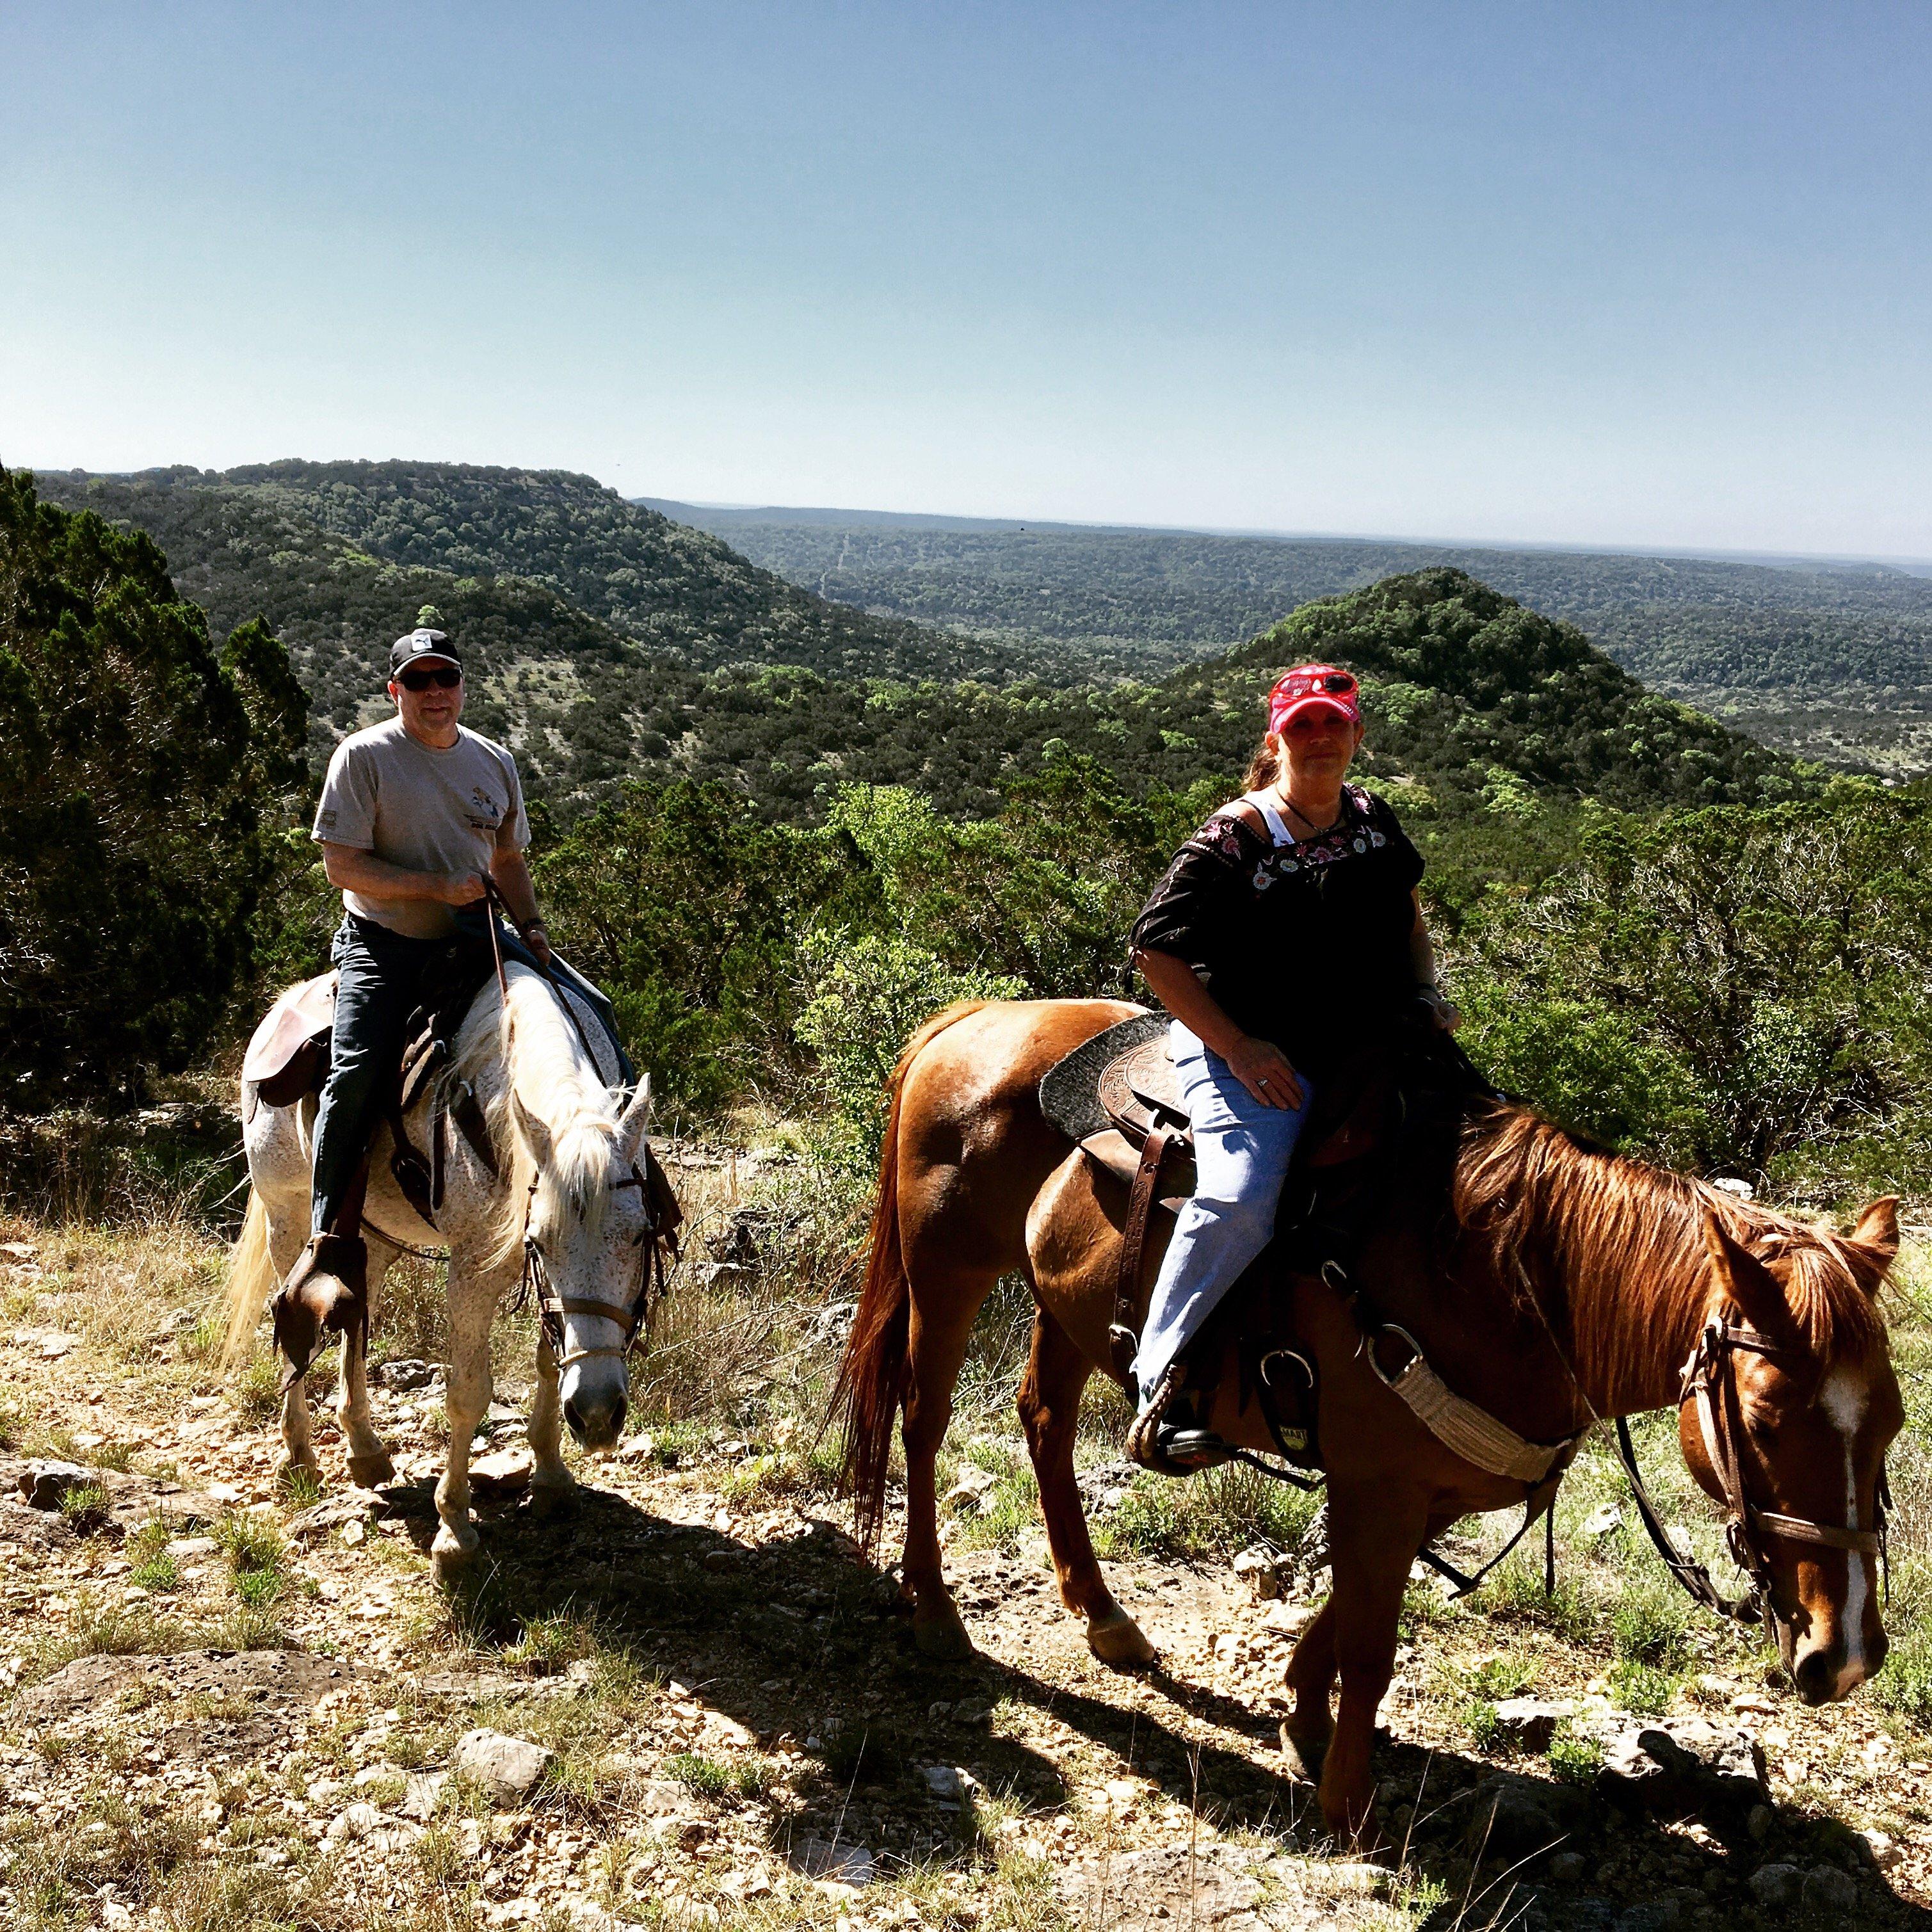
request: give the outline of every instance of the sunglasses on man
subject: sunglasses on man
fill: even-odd
[[[434,686],[445,689],[454,688],[462,681],[463,672],[458,666],[445,666],[434,669],[421,668],[404,670],[398,674],[397,682],[404,688],[413,693],[422,693]]]

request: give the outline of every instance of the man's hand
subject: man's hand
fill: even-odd
[[[471,905],[486,898],[488,886],[484,874],[473,870],[464,870],[442,875],[441,896],[444,903],[458,908]]]
[[[1282,1051],[1273,1043],[1244,1035],[1225,1057],[1229,1068],[1254,1098],[1265,1106],[1298,1109],[1304,1104],[1304,1092],[1298,1075]]]
[[[525,943],[547,968],[553,964],[553,953],[547,930],[540,922],[532,922],[523,929],[521,935]]]

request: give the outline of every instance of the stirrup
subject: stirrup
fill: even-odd
[[[1232,1449],[1215,1432],[1196,1426],[1192,1419],[1171,1421],[1166,1419],[1184,1393],[1184,1366],[1177,1360],[1165,1370],[1130,1432],[1126,1446],[1127,1456],[1140,1466],[1159,1474],[1180,1478],[1232,1459]]]

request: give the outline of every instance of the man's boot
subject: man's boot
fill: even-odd
[[[305,1372],[320,1348],[324,1333],[343,1333],[353,1347],[366,1330],[368,1300],[366,1246],[360,1236],[328,1233],[313,1236],[273,1301],[273,1325],[275,1346],[286,1364],[281,1382],[284,1392]]]
[[[1204,1424],[1212,1391],[1188,1389],[1185,1364],[1177,1360],[1164,1372],[1130,1432],[1126,1447],[1129,1459],[1153,1472],[1181,1478],[1232,1460],[1228,1444]]]

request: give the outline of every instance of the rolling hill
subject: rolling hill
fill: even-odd
[[[1030,652],[1056,646],[1088,675],[1149,675],[1229,646],[1306,601],[1358,589],[1388,575],[1457,568],[1548,615],[1570,621],[1648,685],[1705,705],[1776,718],[1802,706],[1874,719],[1900,710],[1932,715],[1932,579],[1879,566],[1781,566],[1732,561],[1101,529],[817,511],[682,508],[683,516],[716,531],[758,562],[821,594],[878,614],[952,628]]]
[[[1138,795],[1228,782],[1258,734],[1258,698],[1279,666],[1319,649],[1362,672],[1375,727],[1368,768],[1426,810],[1507,815],[1538,796],[1635,807],[1756,799],[1790,789],[1790,768],[1758,746],[1642,688],[1580,634],[1452,568],[1412,572],[1308,606],[1241,644],[1148,680],[1075,679],[1064,645],[1058,674],[992,681],[905,669],[944,662],[949,634],[841,609],[745,564],[721,543],[623,505],[586,478],[458,466],[282,464],[221,475],[174,470],[121,478],[48,473],[39,479],[48,497],[147,530],[164,548],[177,588],[206,605],[217,638],[259,612],[281,635],[314,701],[312,753],[380,712],[386,644],[430,604],[466,646],[472,668],[472,722],[514,745],[537,793],[567,813],[628,777],[714,776],[742,787],[779,817],[810,819],[843,779],[911,784],[963,816],[996,810],[1002,785],[1066,752],[1087,754]]]

